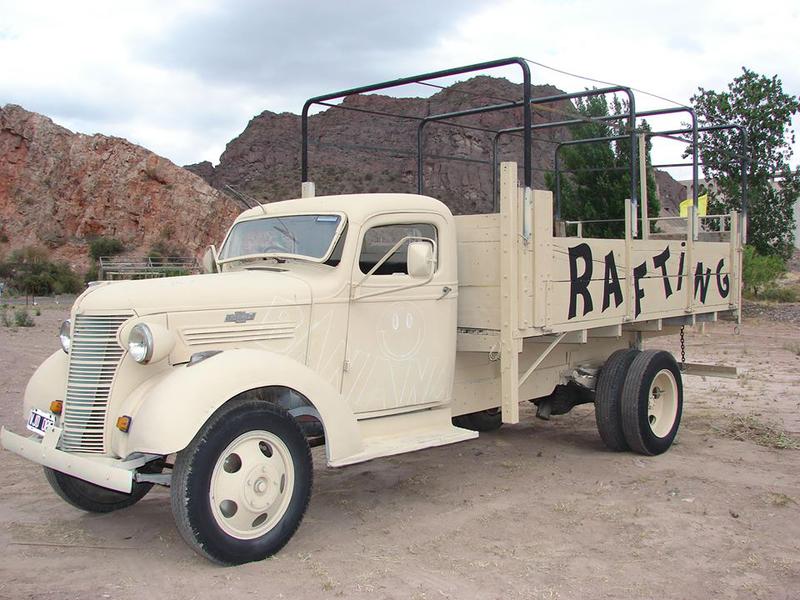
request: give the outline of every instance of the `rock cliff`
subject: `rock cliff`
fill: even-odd
[[[201,255],[206,244],[218,241],[238,209],[234,202],[193,174],[163,158],[123,139],[98,135],[75,134],[41,115],[29,112],[16,105],[0,107],[0,258],[16,248],[31,245],[45,245],[54,258],[68,261],[75,269],[84,270],[89,266],[87,243],[92,237],[109,236],[122,240],[127,253],[143,255],[156,245],[191,255]]]
[[[417,121],[392,115],[421,117],[521,99],[521,86],[503,79],[480,76],[450,86],[427,98],[397,98],[376,94],[348,97],[338,106],[313,115],[309,120],[310,164],[309,175],[319,194],[386,191],[416,192],[416,159]],[[449,120],[467,127],[455,127],[443,124],[428,124],[424,140],[426,193],[443,201],[456,213],[491,211],[492,184],[491,155],[493,134],[482,129],[500,130],[522,124],[521,108]],[[272,201],[298,195],[300,178],[301,122],[298,115],[265,111],[251,120],[241,135],[228,144],[216,169],[207,163],[186,166],[218,189],[231,185],[260,200]],[[544,186],[543,171],[552,167],[554,143],[570,138],[565,127],[536,131],[533,149],[535,185]],[[534,124],[574,118],[575,108],[567,101],[534,108]],[[521,160],[521,139],[514,136],[502,136],[499,145],[499,160]],[[551,86],[534,86],[533,97],[553,95],[561,91]],[[363,111],[372,111],[380,115],[367,114]]]
[[[122,240],[127,253],[143,255],[156,245],[176,253],[199,256],[207,244],[219,241],[241,207],[224,193],[228,185],[262,201],[275,201],[300,195],[300,116],[289,113],[264,112],[254,117],[241,134],[228,144],[216,167],[207,161],[183,168],[121,138],[76,134],[42,116],[8,104],[0,110],[0,260],[14,249],[30,245],[45,245],[56,259],[65,259],[81,271],[89,266],[87,244],[93,237],[108,236]],[[481,76],[451,85],[426,98],[397,98],[376,94],[348,97],[339,106],[314,114],[310,119],[310,179],[316,183],[318,194],[389,191],[416,192],[416,146],[418,122],[397,115],[421,117],[521,99],[520,85],[503,79]],[[455,214],[492,211],[492,131],[518,126],[522,121],[521,108],[472,116],[429,125],[424,135],[424,168],[425,192],[444,201]],[[566,127],[535,130],[533,149],[534,187],[544,188],[544,173],[553,167],[554,146],[571,135]],[[575,110],[570,101],[534,106],[534,125],[574,118]],[[507,135],[499,138],[498,160],[521,160],[522,145],[520,136]],[[675,199],[683,193],[667,173],[658,173],[659,190],[672,211]],[[551,86],[534,86],[533,97],[551,96],[561,91]]]

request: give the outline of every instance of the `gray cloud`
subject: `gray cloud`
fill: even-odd
[[[235,84],[268,93],[286,93],[285,85],[291,87],[290,94],[326,92],[333,88],[371,82],[397,74],[398,65],[425,62],[418,60],[453,28],[457,22],[488,3],[482,0],[462,0],[458,2],[434,2],[419,0],[392,3],[363,0],[333,2],[237,0],[225,3],[212,13],[197,13],[177,23],[158,40],[143,41],[142,57],[156,64],[191,72],[208,83]]]

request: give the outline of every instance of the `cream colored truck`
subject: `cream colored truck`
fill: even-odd
[[[2,429],[2,446],[45,467],[46,479],[63,499],[81,509],[104,513],[134,504],[155,484],[169,485],[177,528],[191,547],[213,561],[232,564],[261,559],[278,551],[298,528],[312,493],[311,445],[324,441],[327,464],[334,467],[475,438],[476,432],[519,421],[519,401],[536,400],[541,416],[566,412],[575,404],[594,400],[600,436],[610,448],[652,455],[666,451],[676,435],[682,411],[681,369],[668,352],[639,349],[644,339],[740,310],[740,218],[733,213],[725,241],[695,241],[693,218],[685,236],[670,240],[633,239],[630,210],[624,240],[553,237],[552,194],[518,187],[516,164],[501,164],[501,213],[453,217],[445,205],[429,197],[400,194],[347,195],[297,199],[255,207],[240,214],[217,252],[207,254],[209,275],[95,284],[77,299],[60,333],[61,347],[36,370],[24,394],[24,415],[31,433],[26,437]]]

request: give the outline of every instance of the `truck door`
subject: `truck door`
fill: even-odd
[[[448,255],[447,247],[455,247],[454,230],[438,214],[381,215],[368,220],[361,230],[353,271],[343,392],[355,413],[361,414],[390,412],[407,407],[433,405],[449,401],[451,397],[455,350],[457,301],[455,253]],[[408,268],[408,244],[421,239],[433,240],[436,256],[435,269],[430,279],[410,276]],[[368,272],[399,242],[407,238],[375,272],[367,277]]]

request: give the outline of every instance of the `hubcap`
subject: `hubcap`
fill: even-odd
[[[655,436],[662,438],[667,436],[672,429],[677,415],[678,401],[677,383],[672,372],[667,369],[663,369],[656,374],[651,384],[648,397],[648,420],[651,430]]]
[[[213,515],[217,523],[224,532],[239,539],[252,539],[263,535],[274,527],[287,510],[294,486],[294,468],[288,448],[279,437],[269,431],[251,431],[241,435],[231,442],[218,458],[212,474],[209,496]]]

